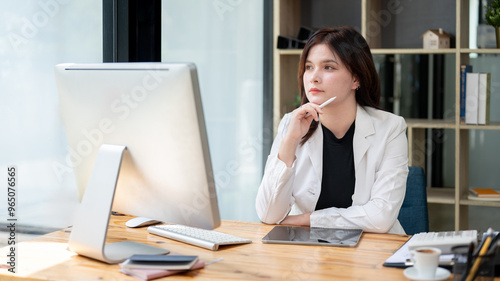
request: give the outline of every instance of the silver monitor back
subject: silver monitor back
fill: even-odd
[[[194,65],[189,63],[103,63],[101,64],[59,64],[55,69],[60,102],[59,108],[66,131],[69,147],[67,162],[73,166],[77,186],[82,197],[86,187],[99,149],[102,144],[114,144],[126,146],[119,174],[112,210],[122,213],[149,218],[165,222],[176,223],[210,229],[220,226],[220,218],[208,144],[196,69]]]

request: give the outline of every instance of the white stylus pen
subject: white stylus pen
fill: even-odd
[[[319,104],[319,108],[323,108],[324,107],[330,103],[337,98],[335,97],[337,96],[333,97],[326,101],[320,105]]]
[[[333,97],[329,99],[320,105],[319,104],[319,108],[323,109],[321,108],[323,108],[337,98],[335,97],[337,96]],[[306,117],[311,113],[307,112],[305,116]]]

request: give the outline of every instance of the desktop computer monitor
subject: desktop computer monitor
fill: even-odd
[[[78,253],[111,263],[119,262],[124,257],[100,248],[105,239],[111,211],[168,222],[210,229],[220,226],[220,219],[196,69],[192,63],[103,63],[99,64],[61,64],[54,67],[59,96],[59,110],[66,132],[70,152],[65,161],[72,165],[78,189],[83,198],[72,229],[69,246]],[[87,238],[89,228],[105,228],[98,238]],[[90,241],[79,240],[102,240],[96,244]],[[100,221],[99,227],[95,221]]]

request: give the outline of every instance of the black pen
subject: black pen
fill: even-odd
[[[485,234],[487,233],[484,233],[481,241],[476,249],[476,250],[473,254],[474,258],[475,257],[479,254],[479,252],[485,242],[486,238],[488,235]]]
[[[467,257],[467,261],[465,270],[462,275],[460,279],[460,281],[464,281],[467,277],[469,273],[470,269],[472,265],[473,254],[474,250],[474,244],[472,241],[469,245]]]

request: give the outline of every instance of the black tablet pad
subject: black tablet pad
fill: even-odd
[[[282,226],[275,226],[266,236],[262,238],[262,243],[289,244],[314,245],[327,246],[355,247],[359,241],[363,231],[360,229],[338,229],[328,228],[306,227]]]

